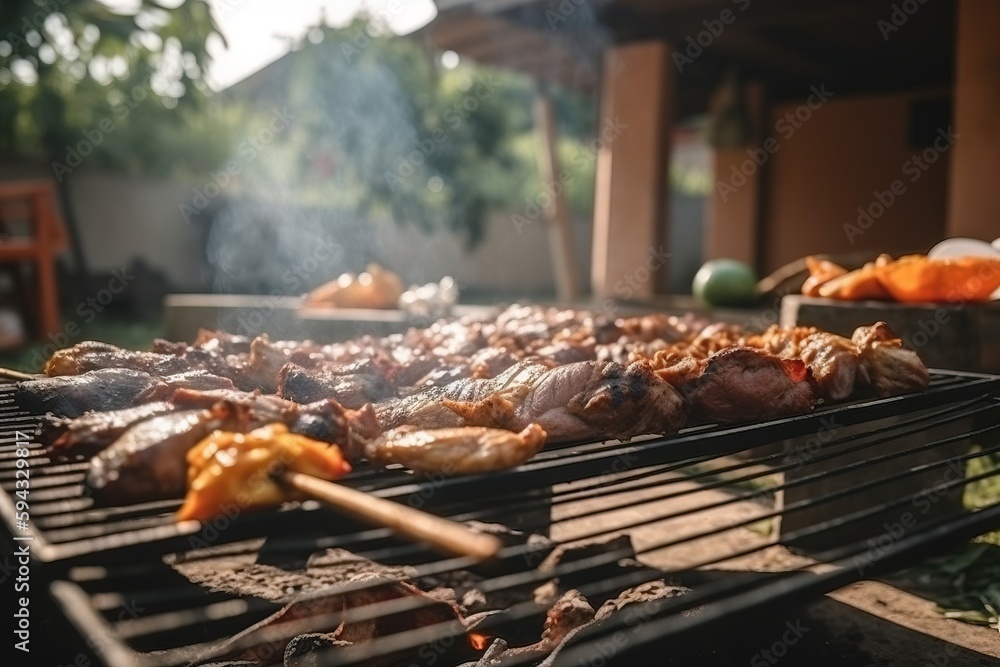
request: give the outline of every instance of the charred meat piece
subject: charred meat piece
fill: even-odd
[[[108,368],[72,375],[44,378],[17,383],[16,400],[20,408],[36,414],[51,413],[59,417],[76,418],[87,412],[120,410],[135,405],[141,396],[148,396],[155,388],[164,386],[162,381],[145,372],[127,368]]]
[[[207,409],[219,402],[223,401],[252,410],[258,414],[273,417],[275,421],[283,421],[286,413],[294,412],[299,406],[293,402],[273,395],[230,389],[206,390],[197,390],[181,388],[173,392],[170,400],[178,409]]]
[[[365,444],[371,439],[378,436],[381,431],[375,412],[370,404],[358,410],[347,410],[332,399],[301,405],[286,423],[293,433],[307,436],[327,443],[339,445],[349,461],[357,461],[362,457]]]
[[[313,368],[305,368],[295,363],[287,363],[282,368],[278,376],[278,396],[300,403],[308,403],[325,399],[334,399],[346,408],[357,409],[367,404],[393,396],[395,390],[385,376],[369,365],[360,367],[356,364],[349,365],[329,364],[318,365]]]
[[[856,329],[852,337],[860,359],[861,366],[876,396],[886,396],[902,392],[921,390],[929,386],[929,372],[915,351],[903,348],[902,341],[893,334],[886,323],[880,322],[873,325]]]
[[[278,422],[287,425],[291,432],[340,446],[350,460],[355,461],[362,458],[364,443],[382,433],[374,411],[369,404],[358,410],[348,410],[332,399],[317,401],[303,405],[276,396],[252,392],[230,391],[222,390],[201,392],[181,389],[175,392],[172,401],[176,407],[184,409],[202,408],[207,409],[221,401],[234,405],[246,410],[253,423],[260,424]]]
[[[366,445],[364,454],[371,462],[381,465],[397,463],[416,471],[434,472],[438,471],[448,474],[475,474],[516,467],[533,457],[544,446],[546,435],[543,429],[536,424],[531,424],[520,433],[499,429],[479,427],[465,427],[425,430],[405,426],[389,431]]]
[[[84,341],[71,347],[56,351],[47,362],[44,369],[45,374],[51,376],[79,375],[89,371],[112,368],[122,368],[145,372],[158,377],[180,373],[191,370],[191,365],[181,358],[174,355],[126,350],[109,344],[92,341]]]
[[[152,400],[168,400],[176,389],[185,389],[201,391],[220,390],[231,390],[235,388],[231,379],[214,374],[208,371],[199,369],[180,373],[163,377],[160,383],[137,397],[137,403],[146,402]]]
[[[172,403],[160,401],[117,410],[89,412],[76,419],[50,418],[43,440],[52,442],[49,450],[52,455],[61,457],[81,455],[92,455],[108,446],[132,426],[147,419],[172,412],[177,410]]]
[[[307,359],[314,355],[321,355],[320,349],[311,341],[271,341],[267,335],[260,335],[252,340],[248,354],[233,354],[224,357],[226,366],[237,388],[247,391],[261,391],[265,393],[275,393],[278,388],[278,375],[283,366],[293,359]],[[187,356],[193,359],[208,357],[218,359],[220,355],[200,349],[193,349]]]
[[[85,482],[100,500],[117,504],[128,504],[160,499],[179,498],[184,495],[188,470],[185,457],[189,449],[217,429],[240,431],[248,430],[246,414],[234,406],[220,403],[209,410],[192,410],[175,412],[155,417],[139,423],[126,430],[114,443],[92,459]]]
[[[709,358],[704,371],[699,377],[681,386],[680,391],[691,404],[692,417],[698,421],[716,423],[734,423],[767,419],[811,411],[816,397],[807,379],[807,369],[801,361],[784,360],[762,350],[748,347],[732,347],[717,353]]]
[[[482,426],[520,431],[532,423],[539,424],[553,441],[592,437],[627,439],[638,434],[675,432],[684,422],[684,401],[674,388],[654,374],[648,364],[638,362],[627,367],[611,362],[588,361],[550,368],[531,362],[522,362],[492,380],[464,380],[375,406],[381,425],[387,429],[407,424],[423,428],[441,428],[459,426]]]
[[[849,339],[811,327],[781,327],[773,324],[764,333],[748,338],[748,345],[760,348],[783,359],[800,359],[809,368],[811,375],[810,380],[818,396],[832,400],[842,400],[851,396],[857,388],[867,384],[867,378],[861,366],[855,344]]]

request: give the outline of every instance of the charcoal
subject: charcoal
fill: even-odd
[[[390,578],[407,579],[413,572],[412,568],[379,564],[341,549],[330,549],[310,556],[304,569],[289,569],[257,563],[228,563],[223,566],[211,559],[172,563],[174,568],[191,581],[214,591],[259,598],[286,605],[301,596],[316,593],[365,574],[375,574]]]
[[[310,633],[293,637],[287,644],[284,655],[284,667],[323,667],[323,653],[333,648],[351,646],[350,642],[336,639],[333,633]]]

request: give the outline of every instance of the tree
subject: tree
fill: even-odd
[[[136,148],[156,156],[162,134],[150,130],[182,123],[184,107],[197,104],[205,91],[204,76],[208,57],[206,43],[211,35],[220,36],[205,0],[184,0],[175,6],[144,0],[134,13],[115,13],[96,0],[5,0],[0,7],[0,152],[50,161],[55,175],[61,181],[84,159],[121,165],[135,163]]]
[[[520,209],[537,198],[542,186],[538,178],[532,102],[535,92],[533,81],[523,75],[466,61],[451,70],[442,66],[436,55],[415,39],[397,38],[384,32],[362,15],[345,27],[316,26],[294,49],[293,53],[272,66],[241,94],[239,84],[232,89],[232,102],[269,111],[277,102],[295,110],[297,115],[285,141],[268,148],[267,159],[253,164],[257,182],[325,204],[335,204],[367,218],[392,218],[395,222],[428,230],[443,227],[463,236],[469,246],[481,242],[490,211]],[[578,114],[587,104],[558,92],[560,106]],[[584,178],[570,184],[575,192],[591,189]],[[588,173],[588,159],[565,165]]]

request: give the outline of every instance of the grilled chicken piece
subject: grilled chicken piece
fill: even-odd
[[[141,421],[176,411],[176,407],[170,402],[157,401],[119,410],[89,412],[75,419],[51,418],[43,435],[43,440],[51,442],[49,450],[51,455],[59,457],[82,455],[93,455],[111,444],[129,428]]]
[[[208,409],[222,400],[246,408],[253,421],[263,423],[274,421],[285,423],[296,433],[313,437],[332,443],[340,441],[352,442],[361,431],[369,437],[378,433],[377,422],[370,407],[364,411],[346,411],[334,402],[322,401],[309,405],[299,405],[274,396],[243,392],[231,389],[198,390],[184,388],[174,391],[171,400],[146,403],[122,410],[89,412],[74,419],[48,417],[42,441],[51,442],[50,453],[57,456],[93,455],[111,444],[130,427],[149,418],[186,409]],[[363,442],[352,444],[358,452]]]
[[[867,372],[861,364],[856,345],[850,339],[811,327],[781,327],[772,324],[762,335],[750,337],[748,345],[761,348],[783,359],[801,359],[808,367],[811,374],[810,379],[818,396],[832,400],[842,400],[848,398],[858,390],[867,388],[868,382]]]
[[[439,472],[446,474],[475,474],[516,467],[533,457],[545,445],[546,433],[538,424],[531,424],[520,433],[499,429],[480,427],[464,427],[424,430],[409,426],[398,427],[367,444],[364,454],[373,464],[384,465],[397,463],[416,471]]]
[[[258,423],[280,422],[290,427],[292,432],[322,440],[329,443],[346,444],[351,438],[352,430],[365,433],[369,438],[379,433],[373,410],[369,407],[357,411],[347,410],[331,399],[303,405],[277,396],[255,392],[231,391],[201,391],[177,390],[172,401],[180,409],[207,409],[221,401],[241,407]]]
[[[764,333],[748,338],[748,345],[758,347],[780,358],[791,360],[800,359],[809,368],[811,375],[810,379],[818,396],[832,400],[842,400],[850,397],[857,387],[867,384],[867,378],[860,366],[860,362],[854,343],[849,339],[811,327],[782,327],[773,324]]]
[[[367,404],[393,396],[395,392],[393,387],[386,377],[370,364],[323,364],[309,369],[295,363],[286,363],[278,374],[278,396],[300,403],[308,403],[325,399],[334,399],[346,408],[357,409]]]
[[[836,401],[847,399],[861,386],[867,386],[869,380],[855,346],[852,341],[841,336],[825,332],[817,332],[807,336],[800,345],[799,358],[809,369],[813,386],[819,396]]]
[[[747,347],[734,347],[723,350],[709,358],[704,371],[699,377],[680,387],[680,391],[691,404],[692,417],[698,421],[716,423],[734,423],[769,419],[787,415],[810,412],[816,397],[807,379],[807,369],[802,361],[784,360],[759,349]]]
[[[79,375],[88,371],[112,368],[125,368],[145,372],[158,377],[180,373],[192,370],[191,365],[183,359],[174,355],[126,350],[109,344],[93,341],[84,341],[73,346],[54,352],[45,365],[44,372],[49,376]]]
[[[879,322],[871,326],[860,327],[853,332],[852,341],[856,347],[862,369],[876,396],[886,396],[904,392],[921,390],[929,386],[929,372],[915,351],[904,349],[901,340],[894,335],[885,322]]]
[[[487,379],[495,377],[516,364],[519,360],[516,355],[503,348],[488,347],[481,350],[470,357],[468,364],[458,369],[466,373],[465,377],[471,377]]]
[[[684,402],[674,388],[656,376],[647,364],[640,362],[627,367],[611,362],[579,362],[550,369],[542,365],[526,361],[520,363],[492,380],[464,380],[375,406],[382,427],[388,429],[406,425],[432,429],[460,426],[482,426],[520,431],[533,422],[542,427],[551,441],[593,437],[628,439],[638,434],[674,432],[684,424]]]
[[[60,417],[75,418],[91,411],[108,411],[125,409],[134,405],[138,397],[151,395],[154,389],[163,386],[163,382],[147,373],[127,368],[108,368],[75,375],[44,378],[17,383],[16,401],[19,407],[34,414],[50,413]]]
[[[800,358],[803,342],[810,336],[820,331],[813,327],[784,327],[777,325],[772,325],[759,335],[749,337],[746,344],[751,347],[757,347],[777,356],[789,359]]]
[[[247,415],[235,406],[220,403],[209,410],[194,410],[174,412],[149,419],[131,427],[109,447],[93,458],[86,479],[88,487],[102,500],[117,504],[124,504],[183,497],[186,486],[187,468],[185,457],[189,449],[217,429],[246,431]]]
[[[381,431],[375,412],[371,405],[366,405],[357,410],[348,410],[332,399],[321,400],[304,405],[275,396],[253,392],[229,391],[200,391],[179,390],[174,393],[172,401],[178,408],[199,408],[206,409],[221,401],[238,406],[246,410],[254,422],[261,424],[279,422],[288,426],[291,432],[340,446],[350,460],[355,461],[363,457],[363,447],[368,440],[379,435]]]
[[[156,400],[169,400],[176,389],[183,389],[201,391],[224,390],[231,390],[236,389],[231,379],[214,374],[206,370],[198,369],[166,376],[162,378],[160,383],[136,397],[136,404]]]
[[[244,434],[216,431],[189,450],[186,455],[188,470],[188,491],[184,503],[177,513],[177,520],[207,520],[221,514],[228,505],[246,509],[277,506],[284,502],[300,499],[299,495],[279,485],[270,475],[277,468],[330,480],[338,479],[352,470],[344,459],[339,448],[301,435],[290,433],[284,424],[270,424]]]
[[[660,352],[655,354],[653,360],[656,375],[675,387],[679,387],[695,379],[701,375],[708,361],[688,355],[682,355],[675,352]]]

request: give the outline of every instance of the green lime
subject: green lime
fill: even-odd
[[[695,275],[692,286],[693,295],[707,305],[736,307],[753,305],[758,297],[756,289],[758,280],[753,269],[745,263],[731,259],[717,259],[706,262]]]

